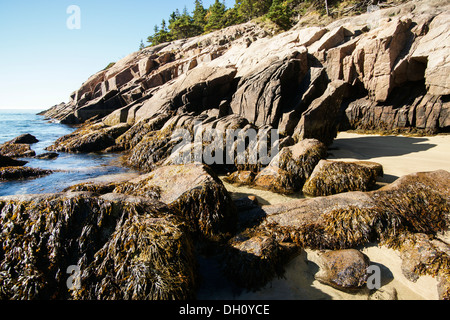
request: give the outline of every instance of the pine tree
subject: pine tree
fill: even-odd
[[[206,17],[207,11],[204,7],[201,0],[195,0],[195,7],[193,13],[193,19],[194,23],[201,32],[198,33],[202,33],[206,24]]]
[[[139,46],[139,51],[143,50],[145,47],[143,40],[142,38]]]
[[[237,0],[235,7],[238,11],[239,14],[244,21],[248,21],[252,19],[263,15],[269,12],[272,2],[272,0]]]
[[[166,21],[163,19],[161,23],[161,27],[160,29],[157,24],[154,28],[154,33],[151,37],[150,35],[147,39],[147,42],[151,43],[152,46],[158,45],[158,44],[166,42],[169,42],[173,40],[173,36],[169,31],[167,28]]]
[[[286,30],[290,28],[292,25],[291,19],[292,15],[292,11],[289,6],[287,1],[277,0],[273,0],[272,4],[266,16],[272,21],[282,28]]]
[[[218,0],[216,0],[214,4],[210,6],[210,7],[207,14],[207,23],[205,26],[205,32],[208,32],[221,29],[224,25],[223,23],[223,19],[226,9],[225,4],[221,2]]]
[[[197,35],[197,31],[194,25],[194,20],[189,14],[186,7],[185,7],[182,14],[179,14],[178,9],[175,13],[173,20],[171,16],[171,22],[169,26],[170,31],[176,39],[183,39],[191,37]]]

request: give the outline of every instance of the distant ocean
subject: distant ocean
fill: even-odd
[[[23,160],[29,161],[26,166],[44,169],[57,170],[59,171],[41,178],[7,182],[0,182],[0,196],[23,194],[34,194],[60,192],[65,188],[83,181],[104,175],[124,173],[131,170],[114,164],[119,155],[111,154],[76,154],[60,153],[59,157],[52,160],[43,160],[31,158],[23,158]],[[74,131],[75,128],[58,123],[48,121],[45,117],[37,115],[38,110],[4,110],[0,109],[0,144],[8,141],[22,134],[28,133],[35,136],[40,142],[31,145],[31,149],[35,151],[37,155],[47,152],[45,148],[53,144],[55,140]]]

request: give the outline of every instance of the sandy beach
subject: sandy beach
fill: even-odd
[[[404,175],[418,172],[433,171],[441,169],[450,171],[450,135],[441,135],[425,137],[388,136],[368,135],[364,135],[353,133],[343,132],[338,134],[337,138],[329,150],[330,155],[328,159],[349,160],[361,160],[378,162],[383,165],[385,176],[379,180],[382,182],[389,183]]]
[[[316,263],[319,252],[311,250],[305,250],[288,264],[283,278],[275,279],[264,288],[256,292],[245,292],[233,297],[237,299],[248,299],[327,300],[331,299],[336,300],[396,299],[403,300],[438,300],[436,279],[429,276],[422,276],[414,283],[405,278],[401,270],[400,252],[373,244],[359,249],[370,258],[371,263],[379,266],[382,273],[382,287],[372,296],[367,289],[355,294],[351,294],[343,292],[321,283],[314,279],[314,275],[319,270]],[[369,135],[342,132],[338,136],[333,144],[329,149],[329,159],[349,161],[356,160],[374,161],[383,165],[384,171],[384,177],[379,180],[380,185],[391,183],[401,176],[416,172],[433,171],[441,169],[450,171],[450,135],[442,135],[426,137],[388,136]],[[227,184],[226,186],[234,195],[251,194],[257,195],[264,204],[273,204],[287,201],[298,196],[289,197],[242,187],[237,188]],[[445,241],[450,241],[449,232],[439,237]],[[223,298],[230,298],[225,291]]]

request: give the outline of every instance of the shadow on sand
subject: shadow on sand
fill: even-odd
[[[333,156],[342,158],[347,157],[352,157],[360,160],[364,160],[382,157],[393,157],[405,155],[418,152],[426,151],[436,146],[436,144],[426,143],[430,140],[425,137],[384,136],[356,136],[358,137],[346,138],[340,138],[336,139],[330,148],[330,152]]]

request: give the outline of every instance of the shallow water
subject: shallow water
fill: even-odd
[[[59,157],[52,160],[44,160],[32,158],[21,158],[29,162],[25,166],[35,168],[48,169],[56,171],[50,175],[38,178],[4,182],[0,182],[0,196],[23,194],[35,194],[60,192],[65,188],[83,181],[93,179],[101,176],[131,172],[129,168],[124,168],[117,164],[118,154],[104,154],[100,153],[80,154],[59,153]],[[50,122],[43,117],[36,115],[37,110],[0,110],[0,144],[10,140],[22,134],[28,133],[34,135],[40,142],[31,145],[31,149],[35,151],[37,155],[47,152],[45,148],[53,144],[55,140],[74,131],[76,128],[58,123]]]

